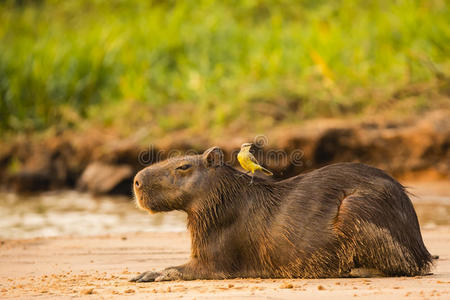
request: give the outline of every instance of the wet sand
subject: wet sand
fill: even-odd
[[[431,253],[439,255],[432,275],[419,277],[332,279],[281,279],[277,280],[243,279],[204,281],[144,283],[132,283],[127,281],[130,277],[142,271],[155,270],[185,262],[189,256],[189,236],[185,233],[136,233],[90,237],[71,237],[39,238],[15,241],[4,241],[0,249],[0,298],[40,298],[67,299],[75,297],[98,299],[126,298],[141,299],[150,297],[154,299],[179,298],[194,299],[214,299],[218,298],[235,299],[259,299],[263,298],[286,299],[305,299],[334,297],[336,299],[346,299],[356,297],[374,298],[441,299],[450,298],[450,226],[440,226],[435,228],[423,230],[424,240]]]
[[[141,299],[170,299],[174,298],[193,299],[296,299],[330,298],[339,299],[357,298],[384,299],[450,299],[450,225],[441,225],[428,222],[422,229],[423,238],[430,253],[441,256],[435,263],[432,275],[419,277],[331,279],[282,279],[274,280],[248,279],[218,280],[210,281],[200,280],[185,282],[133,283],[128,282],[129,277],[144,271],[157,270],[186,262],[189,257],[189,237],[187,233],[163,233],[147,232],[93,236],[89,237],[71,236],[10,240],[3,240],[0,244],[0,298],[5,299],[13,298],[22,299],[36,298],[43,299],[114,299],[118,298]],[[449,193],[448,181],[437,185],[414,184],[416,194],[443,196],[435,201],[446,201]],[[412,199],[416,204],[420,204],[420,199]]]

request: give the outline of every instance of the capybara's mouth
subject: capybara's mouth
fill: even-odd
[[[136,206],[140,209],[143,210],[147,211],[152,214],[155,213],[157,213],[147,204],[150,203],[150,202],[148,198],[148,195],[142,193],[135,190],[134,191],[134,198]]]

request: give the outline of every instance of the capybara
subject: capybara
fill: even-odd
[[[258,177],[250,184],[250,177],[224,163],[222,150],[214,146],[202,154],[169,159],[150,166],[139,172],[134,179],[134,191],[137,203],[140,208],[153,212],[180,210],[187,213],[187,224],[191,238],[191,259],[186,264],[168,268],[159,272],[144,272],[130,280],[140,282],[171,280],[220,279],[241,277],[278,278],[316,278],[349,276],[352,269],[374,269],[385,276],[414,276],[428,273],[432,264],[432,259],[423,242],[415,210],[403,186],[383,171],[360,163],[340,163],[331,165],[278,182]]]

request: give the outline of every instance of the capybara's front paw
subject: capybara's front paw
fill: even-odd
[[[162,274],[160,272],[156,272],[148,271],[149,272],[144,272],[130,279],[130,282],[151,282],[156,281],[154,280]]]
[[[144,272],[130,279],[130,282],[150,282],[157,281],[155,282],[162,281],[171,281],[178,280],[182,279],[182,273],[176,269],[174,268],[170,268],[164,270],[160,272],[151,272],[153,271]]]
[[[182,273],[176,269],[174,268],[168,268],[170,269],[163,270],[159,276],[155,278],[154,282],[155,281],[171,281],[178,280],[182,279]]]

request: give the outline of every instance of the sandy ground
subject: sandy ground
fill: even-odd
[[[277,280],[243,279],[216,281],[205,281],[146,283],[131,283],[127,280],[133,275],[142,271],[155,270],[185,262],[189,256],[189,236],[185,233],[135,233],[108,236],[40,238],[16,241],[3,241],[0,248],[0,298],[34,298],[47,299],[84,298],[97,299],[126,298],[139,299],[143,298],[162,299],[170,298],[205,299],[298,299],[327,298],[344,299],[356,297],[394,299],[394,298],[427,299],[450,299],[450,226],[440,226],[430,229],[423,229],[423,235],[427,246],[431,253],[441,255],[437,261],[432,275],[422,277],[331,279],[285,279]]]
[[[185,282],[130,283],[128,279],[142,271],[157,270],[186,262],[189,257],[189,237],[187,233],[134,233],[87,237],[73,236],[0,241],[0,299],[14,298],[25,299],[35,298],[44,299],[69,299],[73,298],[100,299],[128,298],[133,299],[171,299],[175,298],[194,299],[329,299],[367,298],[374,299],[450,299],[450,227],[447,221],[440,226],[429,224],[421,228],[425,244],[431,253],[440,257],[435,263],[432,275],[417,277],[378,278],[294,279],[265,280],[257,279],[243,279],[208,281],[201,280]],[[417,204],[427,196],[443,196],[435,199],[446,199],[450,196],[449,181],[440,182],[407,184],[417,196],[412,199]],[[427,215],[422,215],[423,222]]]

